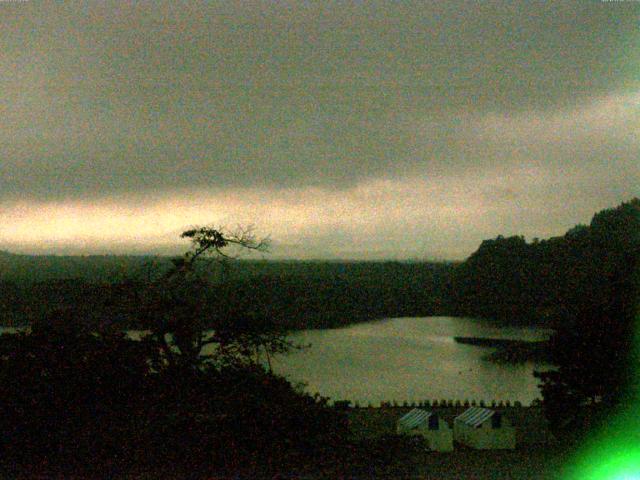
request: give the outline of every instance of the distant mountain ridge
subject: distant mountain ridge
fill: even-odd
[[[118,282],[130,278],[138,278],[145,275],[151,270],[155,272],[162,271],[171,265],[171,259],[177,256],[143,255],[39,255],[16,254],[0,249],[0,281],[23,283],[33,283],[58,280],[76,279],[91,282]],[[262,275],[282,276],[297,275],[311,276],[336,275],[363,270],[358,265],[420,264],[431,265],[453,263],[446,262],[411,260],[345,260],[333,259],[301,260],[245,258],[227,262],[224,267],[215,263],[210,268],[215,271],[224,269],[225,273],[241,277],[250,277]]]
[[[25,283],[67,279],[82,279],[88,281],[117,281],[128,275],[132,274],[152,261],[169,263],[169,257],[105,255],[75,256],[61,255],[34,255],[16,254],[3,250],[0,253],[0,280]]]

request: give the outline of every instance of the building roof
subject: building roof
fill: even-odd
[[[434,414],[421,409],[414,408],[409,412],[400,418],[398,422],[401,426],[407,429],[412,429],[428,421],[429,417]]]
[[[479,427],[481,424],[494,415],[495,411],[486,408],[478,407],[471,407],[463,413],[455,418],[455,421],[459,421],[473,427]]]

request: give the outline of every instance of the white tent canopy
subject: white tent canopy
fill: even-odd
[[[434,413],[419,409],[414,409],[401,417],[397,422],[397,433],[401,434],[419,436],[423,437],[431,450],[442,451],[453,451],[453,435],[449,426],[446,421]]]
[[[462,414],[458,416],[455,420],[462,422],[474,428],[479,426],[485,421],[493,416],[496,412],[492,410],[486,408],[478,407],[472,407],[467,410]]]
[[[502,417],[500,413],[490,409],[479,407],[472,407],[454,419],[454,437],[457,442],[478,449],[514,449],[516,441],[515,429],[507,419]]]
[[[418,426],[429,422],[430,417],[434,416],[433,412],[427,412],[427,411],[415,408],[400,418],[398,421],[399,426],[407,430],[415,429]]]

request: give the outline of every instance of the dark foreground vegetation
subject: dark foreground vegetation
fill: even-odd
[[[321,399],[298,392],[286,381],[249,362],[234,361],[223,367],[223,358],[198,366],[185,362],[158,364],[159,346],[152,341],[134,342],[115,332],[88,332],[69,318],[57,317],[65,322],[34,326],[31,333],[2,338],[2,362],[0,372],[0,393],[2,441],[0,462],[5,474],[2,478],[85,475],[89,478],[112,478],[127,474],[156,472],[156,477],[199,478],[215,475],[244,474],[246,478],[268,476],[277,471],[319,464],[318,459],[334,458],[341,452],[337,448],[346,437],[343,419]]]
[[[219,252],[233,242],[245,248],[258,249],[263,245],[247,235],[225,237],[213,229],[184,232],[194,243],[194,248],[158,278],[146,283],[135,310],[138,322],[149,331],[139,342],[127,338],[117,323],[88,324],[85,311],[66,308],[54,310],[32,324],[28,331],[0,336],[0,464],[7,478],[60,477],[111,478],[132,475],[149,475],[153,478],[204,478],[214,476],[268,477],[277,472],[308,468],[321,469],[324,461],[349,465],[341,456],[348,454],[345,420],[321,398],[307,395],[263,367],[259,355],[272,355],[293,347],[277,329],[250,311],[235,309],[233,324],[218,316],[217,303],[211,301],[212,286],[194,267],[210,251]],[[202,355],[201,349],[210,342],[218,345],[213,355]],[[205,325],[216,323],[215,333],[205,333]]]
[[[614,209],[605,210],[595,215],[589,227],[575,227],[556,245],[545,245],[552,251],[558,251],[560,266],[553,272],[558,278],[548,275],[543,278],[553,287],[557,307],[549,310],[553,317],[556,330],[550,342],[551,358],[557,369],[538,373],[548,417],[558,432],[566,431],[574,434],[583,430],[586,435],[597,424],[605,425],[610,414],[616,410],[636,408],[640,399],[640,351],[636,342],[640,319],[640,199],[635,199]],[[583,414],[585,405],[590,405],[595,412],[591,421],[585,423]]]

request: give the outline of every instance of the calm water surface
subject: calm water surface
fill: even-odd
[[[551,330],[526,327],[500,327],[482,320],[452,317],[423,317],[419,318],[398,318],[355,325],[341,329],[309,330],[295,333],[290,337],[299,344],[311,344],[310,348],[274,358],[272,362],[275,371],[295,382],[305,382],[307,391],[329,397],[333,400],[350,399],[363,405],[385,401],[462,400],[500,400],[519,401],[526,405],[539,396],[538,382],[531,373],[536,369],[544,369],[546,365],[529,362],[517,365],[499,365],[483,359],[492,349],[459,344],[453,340],[453,336],[469,336],[533,340],[547,339]],[[0,333],[17,330],[0,326]],[[135,338],[141,332],[128,332]]]
[[[400,402],[442,399],[504,400],[517,401],[527,404],[539,397],[538,380],[533,377],[532,372],[546,366],[530,362],[518,365],[498,365],[482,358],[494,349],[458,344],[453,340],[453,336],[470,336],[532,340],[544,340],[551,334],[550,330],[525,327],[499,327],[494,324],[476,319],[448,317],[426,317],[422,318],[398,318],[356,325],[339,329],[302,331],[291,336],[299,343],[312,343],[311,348],[274,359],[274,370],[294,381],[307,382],[307,391],[336,399],[350,399],[364,404],[395,400]]]

